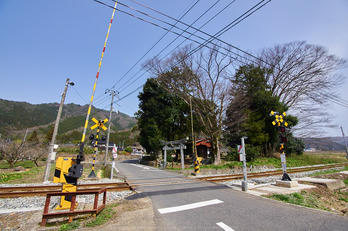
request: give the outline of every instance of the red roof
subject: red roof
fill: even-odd
[[[211,147],[211,145],[209,141],[205,139],[201,139],[196,141],[196,146],[200,146],[200,145],[208,147]]]

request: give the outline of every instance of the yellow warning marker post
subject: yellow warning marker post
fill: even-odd
[[[287,181],[292,181],[287,173],[286,164],[286,157],[284,151],[283,152],[284,147],[284,143],[287,142],[287,139],[285,135],[286,129],[284,128],[288,126],[288,123],[283,120],[285,119],[283,119],[286,115],[285,111],[281,114],[280,115],[279,112],[270,111],[270,116],[275,116],[276,120],[272,121],[273,126],[277,125],[279,130],[280,145],[280,149],[282,166],[283,175],[282,180]]]
[[[96,123],[91,128],[92,130],[96,128],[97,128],[96,140],[94,145],[95,147],[95,149],[93,157],[92,171],[91,172],[88,176],[88,178],[95,178],[96,176],[95,171],[94,171],[96,155],[98,151],[98,146],[97,146],[100,127],[101,128],[104,130],[108,130],[107,129],[104,125],[108,120],[109,119],[99,120],[92,118],[92,121]]]

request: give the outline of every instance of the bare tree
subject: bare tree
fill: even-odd
[[[172,54],[170,58],[162,62],[154,59],[149,61],[145,64],[150,70],[155,77],[158,77],[158,82],[169,91],[177,95],[181,98],[189,105],[191,97],[193,110],[197,119],[204,128],[201,132],[211,140],[214,158],[214,164],[218,164],[221,162],[219,144],[223,124],[222,123],[229,96],[228,92],[230,88],[229,74],[228,69],[234,60],[226,48],[223,54],[219,53],[218,48],[214,47],[205,51],[201,50],[193,55],[190,55],[193,49],[193,46],[187,46]]]
[[[1,157],[7,161],[10,166],[9,167],[11,168],[19,161],[25,158],[25,154],[24,150],[26,149],[26,145],[24,142],[23,144],[21,140],[16,140],[14,141],[5,143],[1,143],[0,146],[0,153]]]
[[[39,160],[46,156],[49,148],[50,147],[46,144],[34,144],[30,145],[30,143],[25,150],[24,153],[25,158],[30,160],[34,162],[37,167],[39,167]]]
[[[301,126],[308,129],[310,125],[320,124],[322,125],[330,121],[330,115],[321,109],[321,105],[327,106],[328,101],[337,96],[335,93],[337,87],[343,83],[344,79],[342,75],[336,74],[339,69],[346,67],[347,61],[329,54],[327,49],[321,46],[308,44],[303,41],[299,42],[293,42],[264,49],[258,56],[260,58],[255,60],[262,67],[273,70],[267,77],[267,82],[270,87],[273,96],[279,97],[281,102],[291,109],[299,117],[300,123],[297,130],[300,131]],[[313,136],[313,130],[309,133]]]

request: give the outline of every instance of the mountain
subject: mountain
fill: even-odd
[[[24,130],[28,128],[32,130],[38,129],[42,133],[46,132],[54,125],[59,107],[59,103],[39,104],[36,105],[25,102],[18,102],[0,99],[0,134],[5,134],[9,132],[9,130],[16,131]],[[59,126],[58,134],[68,133],[75,130],[81,131],[84,127],[88,105],[77,105],[72,103],[70,104],[64,105]],[[124,131],[130,130],[136,123],[136,118],[127,115],[123,113],[113,113],[111,121],[111,132]],[[92,107],[90,117],[89,127],[93,126],[91,119],[94,117],[98,120],[109,119],[109,111],[104,110]]]
[[[345,143],[343,139],[343,137],[327,137],[323,138],[304,138],[302,139],[305,144],[305,148],[308,149],[323,151],[329,151],[333,150],[340,151],[345,151]]]

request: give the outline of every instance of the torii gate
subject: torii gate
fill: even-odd
[[[161,141],[161,144],[165,146],[163,147],[164,153],[164,160],[163,169],[166,165],[167,161],[167,150],[176,150],[180,149],[181,161],[181,168],[184,169],[184,156],[183,149],[186,149],[186,146],[182,144],[188,140],[188,137],[187,137],[184,139],[173,141]],[[174,146],[174,144],[179,144],[178,146]],[[167,146],[168,145],[170,146]]]

